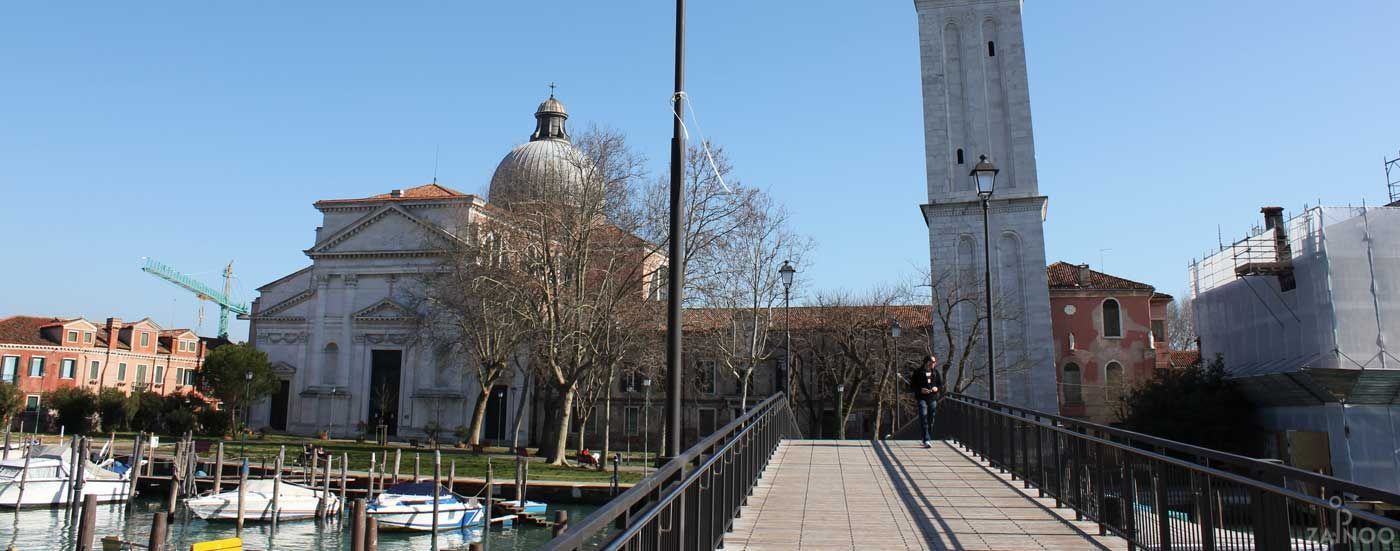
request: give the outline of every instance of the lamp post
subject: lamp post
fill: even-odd
[[[682,116],[684,112],[684,44],[685,0],[676,0],[676,9],[673,114],[668,116],[673,122],[673,135],[671,140],[669,196],[669,240],[668,254],[669,262],[667,324],[667,362],[666,383],[667,387],[666,430],[669,434],[664,455],[668,460],[680,455],[682,408],[681,409],[683,352],[682,324],[683,282],[685,271],[684,243],[686,238],[682,221],[684,217],[684,200],[683,191],[685,170],[684,163],[685,138],[683,132]]]
[[[837,439],[844,439],[845,420],[844,413],[844,384],[838,384],[836,388],[837,394],[837,409],[836,413],[837,431]]]
[[[644,450],[644,458],[643,463],[645,477],[648,470],[649,461],[647,457],[649,454],[649,443],[651,436],[649,430],[649,396],[652,380],[648,377],[643,379],[642,384],[644,388],[644,406],[643,410],[644,424],[643,430]]]
[[[892,339],[892,345],[891,364],[894,370],[893,379],[893,384],[898,386],[900,380],[898,371],[899,365],[899,355],[898,340],[902,335],[902,327],[898,320],[896,319],[891,322],[890,335]],[[892,398],[889,422],[890,434],[897,425],[896,416],[897,400]],[[897,391],[892,394],[897,398]],[[877,439],[880,436],[876,434]]]
[[[987,356],[989,400],[997,401],[995,369],[994,365],[994,346],[991,275],[990,260],[989,203],[993,193],[996,176],[999,170],[985,155],[981,155],[970,174],[977,186],[977,193],[981,201],[984,225],[985,294],[987,319]]]
[[[789,374],[791,366],[790,315],[790,290],[796,270],[789,261],[785,260],[779,270],[780,277],[784,291],[784,364],[778,379],[778,391],[788,393]]]
[[[253,376],[252,371],[245,371],[244,378],[245,382],[244,395],[244,426],[241,431],[240,446],[240,455],[246,457],[246,439],[248,428],[250,421],[250,410],[251,404],[249,403],[250,387]]]

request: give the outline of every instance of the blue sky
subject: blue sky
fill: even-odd
[[[672,13],[668,1],[525,2],[10,3],[0,11],[0,313],[151,317],[163,325],[192,326],[196,300],[139,271],[139,258],[149,255],[214,283],[222,264],[233,258],[242,294],[309,263],[304,255],[319,219],[314,200],[363,196],[430,181],[437,149],[441,183],[482,194],[498,160],[533,129],[531,114],[554,80],[577,128],[592,121],[622,130],[650,158],[653,173],[664,174],[668,146]],[[1030,0],[1024,14],[1041,191],[1049,196],[1048,260],[1084,261],[1177,295],[1185,288],[1186,263],[1215,246],[1218,226],[1229,241],[1257,223],[1259,205],[1384,203],[1382,157],[1400,148],[1395,2],[1182,1],[1156,2]],[[819,242],[802,289],[865,287],[894,280],[927,263],[927,236],[917,206],[926,199],[915,13],[911,1],[691,1],[688,85],[704,134],[727,147],[742,180],[768,189],[792,210],[796,228]],[[215,332],[211,307],[202,332]]]

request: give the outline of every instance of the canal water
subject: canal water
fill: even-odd
[[[0,510],[0,550],[32,551],[69,550],[75,548],[76,522],[70,522],[67,509],[26,509],[21,511]],[[350,548],[349,523],[332,522],[300,521],[280,523],[275,531],[263,524],[246,524],[244,531],[244,550],[346,550]],[[138,499],[129,518],[124,504],[99,505],[95,547],[100,549],[100,540],[105,536],[118,536],[125,541],[140,543],[143,547],[148,540],[152,516],[163,505],[155,499]],[[211,523],[196,519],[187,511],[180,511],[172,521],[168,542],[173,550],[187,550],[194,542],[235,537],[235,526],[231,523]],[[522,551],[536,549],[551,538],[550,529],[530,526],[519,526],[512,528],[492,528],[490,547],[493,551]],[[431,535],[425,533],[380,532],[378,549],[385,551],[430,550]],[[439,549],[465,548],[469,542],[482,540],[481,529],[439,532]],[[555,510],[567,510],[571,520],[580,521],[597,506],[568,504],[558,506],[550,505],[549,519]]]

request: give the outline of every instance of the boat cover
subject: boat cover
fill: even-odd
[[[434,484],[431,482],[419,482],[417,483],[403,483],[390,486],[386,488],[381,492],[384,494],[406,495],[425,496],[432,496]],[[440,487],[440,496],[445,497],[449,497],[455,494],[445,487]]]

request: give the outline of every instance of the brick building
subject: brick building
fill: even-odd
[[[1153,286],[1091,270],[1087,264],[1074,265],[1057,261],[1047,267],[1059,400],[1059,410],[1062,415],[1103,423],[1116,421],[1115,405],[1119,397],[1130,388],[1152,378],[1156,368],[1171,368],[1173,357],[1167,347],[1166,308],[1173,300],[1172,296],[1157,292]]]
[[[96,391],[106,388],[117,388],[127,393],[137,390],[149,390],[163,395],[181,393],[192,388],[194,373],[198,370],[207,349],[217,344],[214,339],[201,338],[189,329],[163,329],[148,318],[127,324],[118,318],[109,318],[100,325],[81,317],[64,319],[54,317],[12,316],[0,320],[0,380],[16,386],[26,397],[27,407],[32,410],[41,406],[42,393],[63,387],[84,385]]]

